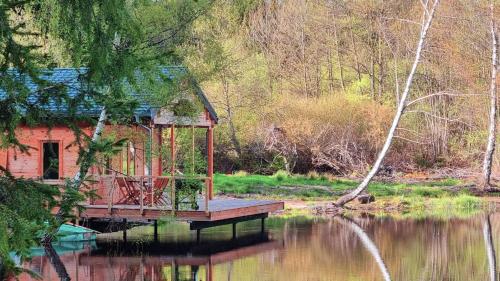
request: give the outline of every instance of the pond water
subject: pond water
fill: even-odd
[[[232,226],[226,226],[203,230],[199,243],[194,233],[190,232],[187,224],[170,224],[161,226],[159,241],[153,241],[153,230],[149,226],[135,228],[128,233],[127,242],[121,241],[122,233],[106,234],[93,244],[73,244],[56,245],[61,258],[73,280],[236,280],[240,281],[269,280],[301,281],[332,280],[469,280],[494,280],[490,273],[495,267],[493,249],[500,248],[500,213],[489,215],[478,215],[463,219],[440,219],[436,218],[416,219],[400,219],[367,217],[350,219],[271,218],[267,220],[266,233],[260,234],[260,222],[250,222],[238,224],[238,238],[232,239]],[[47,257],[35,254],[34,258],[24,266],[43,276],[44,280],[59,280]],[[26,274],[21,276],[20,280],[33,280]]]

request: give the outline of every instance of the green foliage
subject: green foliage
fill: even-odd
[[[12,177],[7,173],[0,177],[0,256],[6,273],[14,272],[15,273],[19,272],[15,265],[11,259],[9,253],[14,252],[22,258],[25,258],[29,252],[30,247],[36,245],[35,237],[47,230],[56,227],[54,219],[50,211],[59,203],[54,199],[60,195],[59,189],[55,186],[48,185],[24,179],[16,179]]]
[[[350,180],[332,178],[324,174],[322,175],[291,175],[283,171],[281,171],[271,176],[248,174],[235,174],[231,175],[215,174],[214,179],[214,187],[217,192],[228,194],[254,194],[275,197],[324,198],[332,199],[357,186],[357,182]],[[411,184],[374,182],[369,185],[368,189],[368,193],[372,194],[377,198],[401,198],[405,200],[417,201],[423,198],[427,199],[432,198],[438,199],[443,198],[456,197],[463,194],[458,194],[443,188],[460,184],[461,182],[455,179],[445,179],[442,180]]]
[[[45,1],[4,1],[0,3],[0,90],[2,94],[0,101],[0,148],[15,147],[25,154],[29,148],[17,140],[16,129],[22,122],[32,126],[43,124],[50,126],[65,125],[74,131],[76,139],[72,145],[79,148],[79,172],[85,176],[89,168],[98,161],[98,155],[106,156],[115,153],[120,144],[107,138],[95,142],[81,131],[78,125],[83,121],[94,126],[97,119],[80,114],[81,109],[98,106],[106,109],[108,123],[129,123],[138,101],[130,96],[131,92],[142,93],[145,89],[158,100],[165,101],[172,100],[174,90],[185,89],[193,91],[193,86],[187,83],[180,88],[163,86],[175,83],[172,78],[158,75],[158,66],[168,62],[181,61],[176,48],[189,38],[191,26],[194,20],[210,7],[210,1],[137,1],[115,0],[106,1],[88,0],[68,1],[49,0]],[[0,258],[9,273],[13,266],[8,253],[16,250],[22,257],[42,233],[52,232],[61,223],[71,217],[74,207],[86,196],[95,196],[90,192],[80,189],[80,181],[67,180],[62,195],[57,188],[22,179],[15,179],[8,175],[0,175]],[[40,78],[44,68],[64,65],[86,68],[79,77],[82,91],[73,97],[67,95],[67,88],[63,85],[52,84]],[[32,94],[25,84],[25,79],[29,79],[38,86],[36,102],[27,98]],[[48,104],[68,108],[63,117],[48,110]],[[53,218],[49,211],[56,205],[61,209],[61,217]],[[62,57],[51,56],[57,53]]]
[[[289,175],[287,171],[281,170],[279,170],[272,176],[275,177],[278,182],[281,182],[286,179]]]
[[[282,155],[278,155],[274,157],[272,161],[269,165],[269,169],[272,171],[277,171],[274,173],[282,172],[286,169],[287,159]]]
[[[195,106],[194,102],[184,98],[181,98],[172,106],[172,110],[175,116],[189,117],[193,117],[200,113],[199,109]]]
[[[471,210],[480,208],[484,203],[480,198],[469,195],[463,194],[461,194],[453,199],[454,201],[454,205],[461,209]]]
[[[202,193],[203,188],[204,184],[200,180],[187,178],[188,179],[180,179],[175,181],[176,191],[176,207],[178,210],[182,210],[182,207],[187,204],[191,210],[196,210],[200,209],[197,203],[197,195]]]

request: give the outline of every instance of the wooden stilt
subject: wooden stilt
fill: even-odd
[[[264,233],[265,231],[265,217],[261,218],[261,233]]]
[[[127,240],[127,227],[126,229],[127,223],[127,219],[123,219],[122,221],[124,225],[123,236],[123,241],[126,242]]]
[[[237,238],[236,227],[236,223],[233,223],[232,226],[232,238],[233,240]]]
[[[158,227],[157,220],[154,220],[154,241],[157,242],[158,240]]]
[[[201,237],[201,229],[197,229],[196,232],[196,239],[197,243],[200,243]]]

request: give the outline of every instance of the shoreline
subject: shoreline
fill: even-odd
[[[372,216],[409,217],[424,217],[428,216],[445,217],[466,217],[483,212],[494,212],[500,208],[500,197],[488,196],[484,197],[468,195],[464,195],[459,197],[423,198],[413,204],[409,204],[397,197],[388,197],[378,198],[373,202],[364,204],[360,203],[356,200],[350,203],[346,208],[340,209],[336,207],[332,204],[333,200],[326,198],[312,200],[308,200],[285,198],[272,198],[257,196],[249,196],[244,198],[265,199],[283,201],[285,205],[284,210],[271,214],[271,216],[280,217],[305,216],[316,217],[330,217],[341,214],[357,216],[363,216],[367,215]],[[228,198],[241,198],[241,196],[224,196]]]

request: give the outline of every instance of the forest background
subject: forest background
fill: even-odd
[[[219,0],[195,19],[187,41],[175,49],[179,56],[200,81],[219,114],[220,124],[216,130],[216,170],[225,174],[241,170],[253,173],[271,174],[281,169],[291,173],[326,172],[344,176],[359,175],[365,173],[381,148],[413,60],[420,29],[422,4],[418,1],[305,1],[229,1]],[[385,161],[382,171],[390,174],[448,168],[480,171],[487,138],[491,60],[490,16],[487,2],[443,1],[435,18],[411,90],[413,102],[409,105],[398,129],[394,145]],[[493,167],[498,167],[500,153],[496,152]]]

